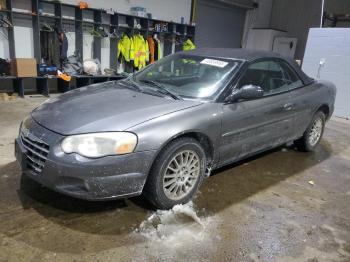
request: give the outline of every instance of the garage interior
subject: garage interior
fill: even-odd
[[[307,262],[350,261],[350,94],[348,86],[350,81],[350,0],[174,0],[107,0],[91,1],[63,0],[59,1],[39,0],[0,0],[0,247],[0,261],[249,261],[303,261]],[[18,136],[21,122],[31,111],[49,99],[54,99],[69,91],[93,84],[125,79],[129,75],[152,62],[150,57],[145,58],[145,63],[133,64],[120,54],[120,40],[125,35],[142,37],[147,43],[149,36],[158,50],[154,61],[184,50],[186,43],[193,43],[192,48],[238,48],[273,51],[296,60],[307,75],[317,80],[328,80],[337,86],[337,96],[333,116],[327,123],[323,137],[315,152],[299,153],[291,143],[216,170],[202,184],[194,200],[180,208],[166,211],[155,210],[142,196],[119,200],[90,202],[63,195],[45,187],[23,175],[15,157],[14,141]],[[66,41],[67,50],[62,51],[62,41]]]

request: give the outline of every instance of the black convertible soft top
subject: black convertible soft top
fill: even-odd
[[[248,62],[263,58],[277,58],[282,59],[288,62],[293,68],[297,73],[302,80],[304,84],[308,84],[314,81],[313,79],[309,77],[302,71],[300,67],[293,59],[286,57],[274,52],[267,51],[246,49],[232,48],[198,48],[193,50],[182,52],[182,53],[190,55],[206,56],[210,57],[235,59],[242,60]]]

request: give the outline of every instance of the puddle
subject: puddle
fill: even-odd
[[[205,216],[199,216],[193,203],[190,202],[186,204],[174,206],[171,210],[163,211],[159,210],[150,215],[146,220],[142,222],[138,228],[134,232],[135,237],[142,238],[146,246],[148,255],[156,257],[161,261],[173,258],[176,256],[177,260],[183,256],[188,261],[189,256],[195,259],[197,257],[203,257],[203,252],[210,254],[215,251],[216,244],[220,239],[217,229],[218,221],[215,217]]]

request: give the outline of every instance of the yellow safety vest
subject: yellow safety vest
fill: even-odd
[[[135,68],[140,69],[141,69],[146,66],[146,62],[149,61],[149,51],[148,42],[144,39],[142,35],[135,35],[133,36],[134,52],[134,64]]]
[[[157,40],[157,45],[158,55],[157,60],[158,60],[162,58],[161,53],[161,47],[160,40]]]
[[[117,58],[118,56],[118,59],[121,54],[125,61],[130,62],[130,60],[133,60],[134,52],[134,46],[133,39],[128,37],[126,34],[124,34],[118,43],[118,47]]]
[[[192,50],[196,48],[195,44],[189,39],[187,39],[184,44],[183,47],[183,51],[185,51]]]

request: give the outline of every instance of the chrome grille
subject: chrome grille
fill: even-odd
[[[40,173],[41,172],[43,168],[49,152],[49,145],[39,139],[31,134],[25,136],[23,132],[21,132],[21,141],[24,147],[27,151],[26,157],[27,159],[27,167],[31,170],[36,173]]]

